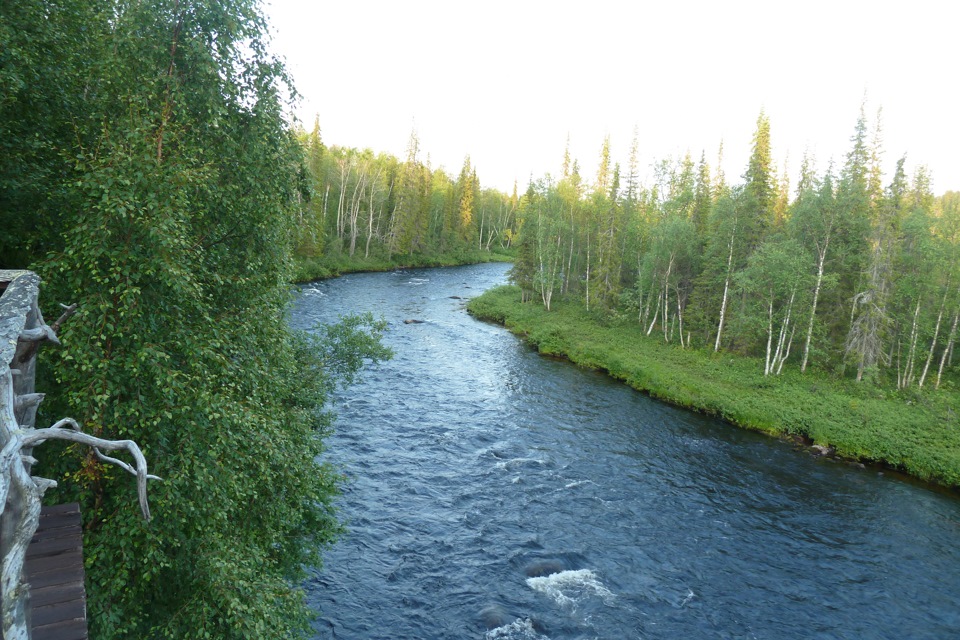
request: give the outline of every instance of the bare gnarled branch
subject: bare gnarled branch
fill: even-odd
[[[91,446],[99,459],[119,467],[137,478],[138,497],[142,513],[146,521],[151,518],[147,496],[147,479],[160,480],[158,476],[148,474],[146,460],[137,444],[131,440],[106,440],[82,432],[76,421],[70,418],[64,418],[48,428],[36,429],[22,437],[22,447],[27,448],[36,446],[48,440],[63,440]],[[123,461],[104,455],[100,449],[111,451],[126,450],[134,459],[135,467]]]

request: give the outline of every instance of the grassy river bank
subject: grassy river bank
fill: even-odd
[[[761,361],[729,354],[679,348],[643,334],[643,330],[634,322],[601,318],[574,304],[557,303],[549,314],[539,304],[521,304],[519,288],[507,286],[491,290],[470,301],[467,310],[477,318],[502,324],[546,355],[566,358],[581,366],[602,370],[638,390],[675,405],[722,418],[737,426],[828,448],[841,458],[887,466],[917,479],[960,490],[960,394],[955,390],[897,392],[828,376],[809,370],[803,374],[791,367],[779,376],[764,376]]]
[[[296,257],[294,265],[294,281],[300,283],[336,277],[346,273],[391,271],[400,268],[420,268],[443,267],[492,262],[512,262],[515,256],[509,251],[492,251],[471,250],[467,251],[431,252],[388,256],[378,254],[365,257],[358,253],[352,257],[345,254],[310,257]]]

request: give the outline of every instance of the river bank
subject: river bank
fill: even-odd
[[[778,376],[762,376],[762,365],[750,358],[681,349],[644,336],[641,328],[629,321],[602,320],[574,305],[558,303],[549,314],[538,304],[521,304],[518,287],[495,288],[469,302],[468,311],[476,317],[504,325],[546,355],[564,357],[581,366],[602,370],[632,387],[669,403],[721,418],[736,426],[782,437],[800,439],[843,458],[887,466],[921,480],[955,489],[960,488],[960,394],[950,391],[905,394],[820,375],[789,370]]]
[[[359,254],[352,257],[347,255],[326,255],[315,257],[295,257],[294,283],[303,283],[335,277],[348,273],[375,272],[389,271],[400,268],[424,268],[457,266],[495,262],[512,262],[514,258],[512,253],[493,251],[482,251],[477,250],[468,252],[424,253],[397,255],[390,257],[379,255],[364,257]]]

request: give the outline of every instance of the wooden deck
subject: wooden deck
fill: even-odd
[[[82,541],[82,525],[79,505],[75,503],[42,508],[39,525],[28,549],[25,564],[25,579],[30,586],[32,633],[32,640],[88,640],[87,630]]]

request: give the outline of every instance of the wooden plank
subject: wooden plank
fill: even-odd
[[[53,585],[42,588],[37,588],[31,583],[31,594],[30,598],[32,607],[42,607],[75,600],[85,600],[84,582],[80,581],[72,581]]]
[[[69,551],[82,550],[82,538],[79,530],[71,536],[64,536],[42,539],[31,543],[28,548],[26,556],[27,560],[37,557],[45,557],[58,555]]]
[[[33,626],[41,626],[74,619],[85,619],[86,610],[85,607],[85,600],[73,600],[73,601],[40,607],[32,607],[31,612],[31,617]]]
[[[82,571],[83,567],[82,550],[77,550],[72,552],[46,557],[31,558],[26,565],[25,574],[28,582],[33,583],[33,579],[42,575],[49,573],[60,573],[69,571],[78,568]]]
[[[66,513],[64,514],[58,514],[45,518],[41,518],[38,524],[38,528],[34,535],[42,533],[46,531],[58,531],[81,526],[81,519],[79,514]]]
[[[88,640],[87,627],[85,619],[74,619],[47,625],[32,627],[32,640]]]
[[[79,503],[68,503],[64,504],[46,506],[42,507],[40,518],[43,520],[52,516],[70,513],[80,515]]]
[[[82,564],[75,564],[75,565],[63,568],[63,570],[50,571],[31,574],[27,581],[32,591],[42,589],[53,586],[72,583],[83,583],[84,575]]]
[[[74,503],[43,508],[38,528],[28,549],[24,570],[26,582],[30,585],[31,616],[32,624],[31,632],[33,640],[87,640],[86,609],[82,547],[82,521],[78,505]]]

